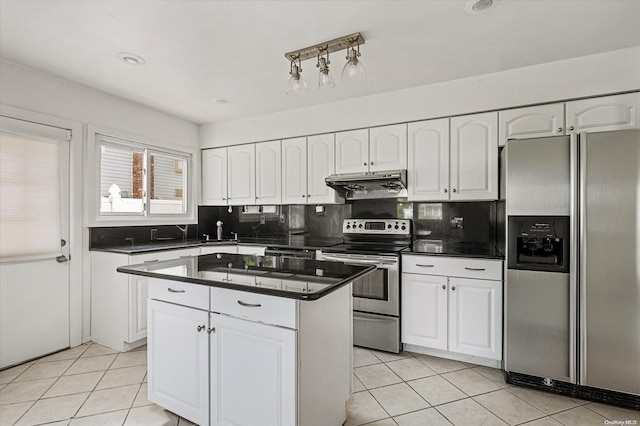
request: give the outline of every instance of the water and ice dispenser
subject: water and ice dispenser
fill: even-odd
[[[508,255],[508,269],[514,269],[569,273],[569,216],[510,216],[508,220],[509,232]]]

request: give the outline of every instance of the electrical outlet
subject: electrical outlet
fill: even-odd
[[[463,217],[451,217],[450,220],[450,229],[464,229],[463,224]]]
[[[262,214],[260,217],[260,224],[264,225],[266,221],[265,218],[264,214],[263,216]]]

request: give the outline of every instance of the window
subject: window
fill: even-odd
[[[187,196],[191,159],[192,155],[188,153],[173,151],[100,134],[96,134],[96,143],[99,154],[99,189],[100,197],[99,216],[138,216],[142,217],[185,216],[187,212]]]

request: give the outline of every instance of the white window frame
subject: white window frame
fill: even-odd
[[[88,181],[86,186],[87,214],[87,220],[88,226],[118,226],[141,225],[184,224],[196,223],[196,195],[198,190],[197,179],[198,174],[197,165],[199,161],[199,152],[191,148],[180,146],[166,142],[89,125],[87,133],[87,153],[86,160]],[[146,162],[150,155],[157,154],[184,160],[186,168],[183,172],[184,186],[183,190],[184,214],[149,214],[150,205],[147,175],[143,180],[145,195],[143,200],[144,208],[142,213],[130,212],[100,212],[101,194],[101,153],[102,137],[109,144],[140,149],[144,151],[145,170]]]

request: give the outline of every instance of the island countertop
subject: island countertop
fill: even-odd
[[[361,277],[375,270],[375,266],[349,265],[341,263],[293,258],[283,258],[275,256],[261,256],[216,253],[206,255],[183,257],[177,259],[147,263],[121,266],[117,268],[118,272],[169,280],[185,282],[301,300],[316,300]]]

